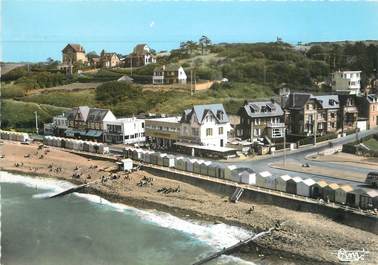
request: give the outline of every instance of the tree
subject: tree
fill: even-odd
[[[199,43],[201,47],[202,55],[204,54],[204,49],[209,46],[211,45],[211,41],[207,36],[203,35],[199,40]]]
[[[138,97],[142,95],[142,92],[140,88],[133,85],[128,82],[124,82],[113,81],[104,83],[96,88],[96,99],[107,103],[115,104],[121,101],[125,98],[134,99],[138,99]]]

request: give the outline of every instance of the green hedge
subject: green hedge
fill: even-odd
[[[330,133],[322,136],[318,136],[316,139],[317,142],[321,142],[337,138],[337,134],[335,133]],[[301,145],[312,144],[314,141],[314,137],[309,137],[302,139],[298,141],[299,145]]]

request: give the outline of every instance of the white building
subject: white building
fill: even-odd
[[[349,92],[349,94],[353,94],[357,95],[360,93],[361,83],[360,85],[361,75],[361,71],[339,71],[332,74],[332,89],[333,91],[344,92]]]
[[[222,104],[211,104],[207,105],[196,105],[189,109],[185,110],[181,118],[180,142],[182,142],[207,146],[224,147],[227,143],[227,135],[231,128],[228,116]]]
[[[182,66],[176,65],[172,64],[174,65],[162,66],[154,68],[152,80],[153,84],[186,84],[187,78],[187,76]]]
[[[104,129],[105,141],[109,143],[119,143],[130,144],[144,142],[145,140],[145,121],[142,119],[138,119],[135,117],[131,117],[129,118],[120,118],[113,121],[104,121]]]

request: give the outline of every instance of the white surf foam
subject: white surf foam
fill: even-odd
[[[66,181],[62,181],[53,179],[43,178],[28,176],[23,176],[2,171],[0,171],[0,183],[15,183],[22,184],[26,186],[38,189],[44,190],[48,190],[50,192],[40,194],[36,194],[35,197],[43,197],[48,195],[46,194],[53,194],[75,186],[75,185]]]
[[[93,194],[74,193],[77,196],[85,199],[93,203],[104,205],[110,207],[116,211],[125,213],[130,212],[138,217],[142,220],[158,225],[158,226],[183,232],[213,247],[218,250],[232,245],[253,235],[253,233],[241,228],[224,224],[205,224],[193,221],[189,221],[173,216],[173,215],[155,210],[142,210],[119,203],[113,203],[105,199]],[[64,181],[27,176],[22,176],[6,172],[0,171],[0,183],[19,183],[27,186],[49,191],[34,195],[35,198],[43,198],[61,191],[76,185]],[[225,256],[221,261],[228,265],[233,260],[239,264],[255,264],[253,263],[243,263],[244,261],[235,257],[229,256]]]
[[[135,215],[136,215],[143,220],[157,225],[161,227],[172,229],[183,232],[208,244],[218,249],[230,246],[237,243],[241,240],[245,239],[253,235],[253,233],[241,228],[224,224],[204,224],[193,221],[188,221],[174,216],[170,214],[153,210],[141,210],[123,204],[110,202],[96,195],[78,193],[77,196],[84,198],[92,202],[109,206],[120,212],[130,211]]]

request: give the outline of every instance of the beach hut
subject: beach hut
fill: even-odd
[[[166,155],[167,157],[167,154],[165,153],[160,153],[158,157],[157,163],[159,166],[163,166],[164,165],[164,161],[163,160]]]
[[[128,156],[127,154],[128,158],[132,158],[133,157],[133,153],[134,149],[135,148],[129,147],[127,151]]]
[[[144,162],[147,163],[151,163],[151,155],[155,152],[151,151],[147,151],[144,156]]]
[[[322,198],[323,194],[323,189],[329,184],[325,181],[323,180],[319,180],[321,181],[318,181],[314,184],[312,185],[312,189],[310,194],[312,198],[318,199],[316,198]]]
[[[266,185],[266,181],[268,176],[272,176],[270,172],[266,171],[262,171],[264,172],[260,172],[256,174],[256,186],[261,187],[265,187]]]
[[[311,195],[312,189],[315,183],[316,183],[313,179],[309,178],[307,179],[306,179],[301,182],[297,183],[297,193],[295,194],[306,197],[311,197]]]
[[[83,144],[83,151],[88,152],[89,152],[89,142],[87,141],[86,140]]]
[[[185,171],[186,170],[185,159],[184,157],[180,156],[179,157],[175,157],[175,167],[176,169]]]
[[[61,138],[61,146],[62,148],[66,148],[66,139],[65,138]]]
[[[9,136],[9,140],[14,141],[18,140],[17,139],[16,134],[14,132],[10,132]]]
[[[293,179],[288,175],[282,175],[277,178],[276,177],[276,181],[275,185],[276,183],[275,189],[279,191],[286,192],[287,192],[287,184],[290,179]]]
[[[186,159],[185,162],[185,170],[189,172],[194,172],[194,163],[197,162],[197,159]]]
[[[200,173],[203,175],[210,175],[208,174],[209,170],[209,166],[213,163],[210,161],[204,161],[200,166]]]
[[[121,161],[117,162],[119,169],[119,170],[126,171],[131,171],[133,167],[133,161],[130,159],[122,159]]]
[[[21,141],[21,137],[20,133],[16,132],[15,133],[15,137],[16,141]]]
[[[79,151],[83,151],[84,147],[84,141],[83,140],[79,140],[78,143],[78,149]]]
[[[50,136],[44,136],[43,139],[43,143],[44,145],[48,145],[48,138],[49,140]]]
[[[297,187],[299,183],[303,181],[303,179],[301,177],[297,176],[293,178],[292,178],[287,181],[287,188],[286,192],[292,194],[297,194]]]
[[[216,173],[216,177],[222,179],[226,178],[225,177],[225,170],[226,166],[224,164],[220,163],[218,163]]]
[[[88,142],[88,152],[93,153],[95,153],[96,152],[95,147],[95,143],[93,142]]]
[[[78,149],[79,151],[79,140],[73,140],[73,148],[72,149],[77,151]]]
[[[174,156],[172,155],[167,155],[163,157],[163,166],[168,167],[174,167],[175,163]]]
[[[206,161],[202,160],[196,160],[193,164],[193,172],[199,174],[201,173],[201,165]]]
[[[256,173],[252,170],[243,170],[243,171],[239,173],[239,178],[241,183],[252,185],[256,185]]]
[[[212,163],[208,165],[208,176],[215,177],[217,177],[217,172],[219,165],[218,163],[214,162],[212,162]]]
[[[356,189],[352,192],[356,195],[356,206],[362,209],[371,209],[375,207],[376,209],[378,206],[378,191],[370,189],[368,189],[358,188],[360,189]]]
[[[150,156],[151,164],[157,165],[158,161],[158,156],[159,158],[160,153],[156,152],[154,154],[153,152]]]
[[[346,205],[353,206],[355,205],[355,196],[352,196],[353,193],[351,193],[353,190],[352,186],[348,185],[341,185],[335,192],[335,202]],[[348,194],[352,194],[348,196]]]
[[[331,202],[335,202],[336,192],[337,188],[338,190],[340,186],[336,183],[331,183],[323,188],[323,198],[326,202],[331,201]]]
[[[141,160],[141,156],[142,150],[140,149],[134,149],[132,153],[132,159],[135,160]]]
[[[225,167],[224,174],[224,178],[230,180],[234,180],[235,182],[235,179],[233,175],[234,172],[236,171],[237,167],[236,165],[228,165],[226,166]]]

